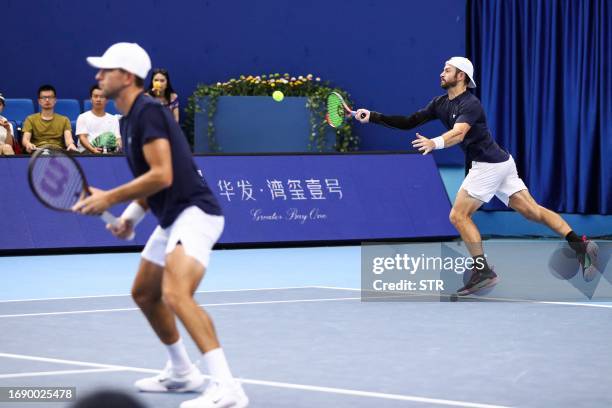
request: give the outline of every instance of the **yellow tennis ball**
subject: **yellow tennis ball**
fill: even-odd
[[[284,99],[284,95],[281,91],[277,90],[272,93],[272,97],[275,101],[280,102]]]

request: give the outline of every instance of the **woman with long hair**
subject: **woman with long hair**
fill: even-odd
[[[153,70],[150,84],[147,90],[147,94],[159,100],[162,104],[164,106],[171,110],[176,121],[179,122],[179,103],[178,96],[175,92],[172,86],[169,73],[166,69],[157,68]]]

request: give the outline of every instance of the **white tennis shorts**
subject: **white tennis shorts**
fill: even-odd
[[[188,255],[196,259],[206,268],[209,262],[211,252],[214,245],[219,238],[224,228],[224,216],[212,215],[206,213],[196,206],[190,206],[181,212],[173,224],[166,228],[157,227],[150,237],[141,254],[142,258],[161,266],[165,266],[165,256],[174,250],[179,241]]]
[[[516,165],[514,160],[511,155],[507,161],[499,163],[472,162],[472,166],[462,184],[460,188],[466,190],[470,196],[484,202],[489,202],[495,194],[507,207],[510,196],[519,191],[528,189],[518,175]]]

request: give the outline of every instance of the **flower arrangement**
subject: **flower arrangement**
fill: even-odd
[[[247,76],[242,75],[236,79],[232,78],[226,82],[219,82],[209,85],[200,84],[189,99],[185,124],[190,142],[193,146],[194,119],[195,113],[200,110],[197,101],[207,96],[208,130],[209,145],[214,152],[220,150],[215,138],[215,130],[213,121],[219,96],[271,96],[273,92],[279,90],[287,97],[307,97],[307,107],[310,111],[310,126],[309,149],[315,151],[323,151],[325,147],[325,133],[329,128],[325,120],[327,96],[333,91],[340,93],[350,105],[351,103],[349,95],[343,90],[330,86],[329,82],[323,82],[319,77],[315,77],[311,74],[295,77],[287,73],[283,74],[276,73],[267,75]],[[358,136],[352,134],[349,120],[335,130],[336,136],[335,150],[339,152],[345,152],[357,150],[359,142]]]

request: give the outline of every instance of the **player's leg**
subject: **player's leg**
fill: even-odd
[[[503,179],[505,172],[505,163],[491,163],[473,162],[471,167],[458,192],[449,217],[451,222],[459,232],[472,257],[482,256],[484,252],[482,247],[481,236],[476,226],[472,220],[473,215],[484,203],[489,202],[494,195]]]
[[[166,348],[169,358],[165,368],[159,375],[138,380],[135,385],[140,391],[151,392],[184,392],[198,390],[204,384],[204,378],[198,369],[191,363],[184,345],[177,330],[174,313],[163,300],[162,293],[162,287],[164,276],[165,249],[167,242],[167,237],[164,231],[158,227],[149,240],[143,251],[141,262],[132,289],[132,297],[144,314],[155,332]]]
[[[581,266],[583,274],[587,280],[591,280],[597,271],[598,246],[593,242],[576,234],[564,219],[558,214],[538,204],[526,188],[515,193],[510,196],[508,205],[526,218],[530,220],[547,226],[561,236],[565,238],[570,246],[575,252]]]
[[[141,259],[140,266],[132,287],[132,297],[147,319],[160,340],[167,345],[175,343],[179,340],[179,333],[176,326],[175,317],[172,311],[162,300],[162,281],[165,268],[145,259]]]
[[[451,222],[459,232],[468,250],[473,257],[483,255],[483,250],[481,236],[477,227],[474,223],[472,219],[473,214],[482,206],[483,202],[471,196],[462,187],[458,192],[449,216]]]
[[[227,407],[242,408],[248,406],[248,400],[240,384],[234,380],[223,351],[218,340],[212,319],[194,300],[193,295],[204,275],[205,269],[203,264],[186,253],[183,245],[179,244],[166,258],[166,267],[163,285],[163,294],[164,300],[181,321],[198,347],[208,368],[212,378],[207,390],[199,397],[182,403],[180,408],[204,408]]]
[[[571,232],[571,228],[560,215],[539,205],[531,195],[527,189],[525,189],[515,193],[510,196],[508,206],[518,212],[524,217],[530,220],[547,226],[561,236],[564,237]]]
[[[457,291],[457,295],[467,295],[497,283],[498,277],[489,266],[485,257],[480,233],[472,219],[473,215],[481,205],[489,201],[494,195],[503,179],[507,163],[491,163],[473,162],[470,170],[461,186],[450,214],[450,220],[460,233],[463,240],[473,258],[474,264],[469,281]]]
[[[511,158],[508,162],[508,171],[496,194],[504,203],[515,210],[528,219],[545,225],[567,240],[571,248],[575,251],[582,268],[583,275],[590,280],[597,271],[596,267],[598,251],[598,246],[593,242],[576,234],[560,215],[538,204],[529,192],[523,181],[519,178],[514,160]]]
[[[194,258],[186,254],[183,247],[180,243],[166,258],[166,267],[163,284],[163,295],[164,301],[173,312],[179,318],[202,353],[216,349],[220,347],[212,320],[204,310],[198,305],[193,296],[204,275],[205,269],[203,265]]]
[[[202,396],[181,404],[181,408],[202,407],[232,407],[239,408],[248,406],[248,400],[240,384],[234,380],[223,351],[218,340],[212,319],[196,302],[193,295],[204,276],[212,248],[223,230],[223,217],[209,215],[196,207],[191,207],[183,211],[172,226],[168,245],[162,289],[164,301],[181,321],[203,355],[202,357],[212,377],[210,385]]]
[[[463,296],[473,293],[483,288],[491,286],[497,283],[498,277],[489,267],[485,257],[480,233],[477,227],[472,220],[472,216],[483,203],[483,201],[473,197],[463,188],[459,190],[449,217],[451,222],[459,232],[474,261],[474,267],[470,278],[466,285],[458,290],[457,294]]]

